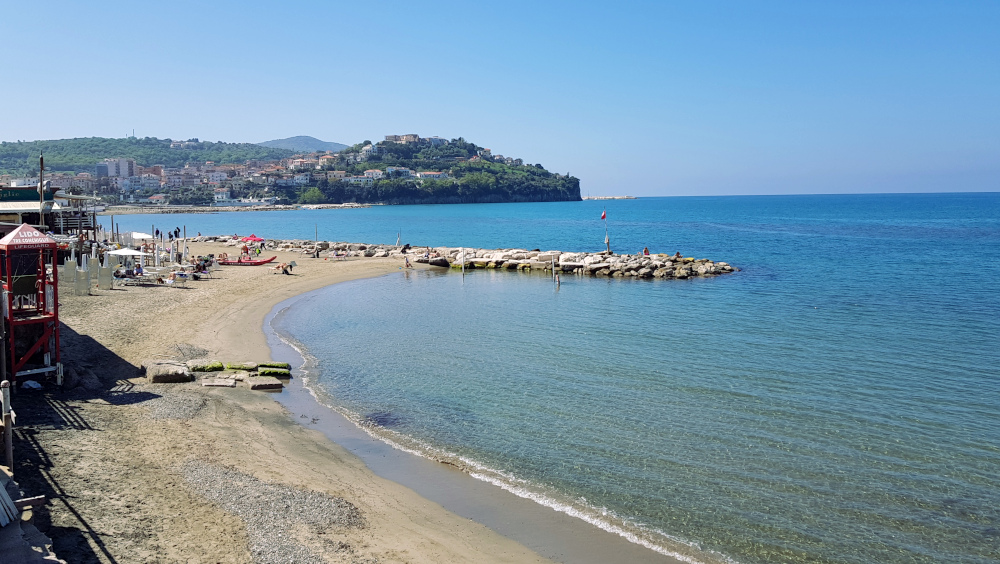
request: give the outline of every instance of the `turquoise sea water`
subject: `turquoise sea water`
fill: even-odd
[[[314,385],[322,397],[396,445],[462,466],[478,477],[588,520],[653,548],[704,562],[996,562],[1000,553],[1000,216],[1000,193],[642,199],[607,202],[613,250],[651,250],[724,260],[744,269],[733,276],[683,281],[600,279],[566,276],[557,290],[546,276],[498,272],[409,272],[333,286],[305,296],[275,321],[276,328],[301,344],[315,360]],[[409,243],[598,251],[603,245],[602,201],[581,203],[384,207],[354,210],[122,217],[123,228],[145,229],[159,220],[211,233],[256,231],[258,235],[311,238],[316,223],[322,239],[393,243],[398,230]]]

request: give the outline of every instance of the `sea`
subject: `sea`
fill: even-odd
[[[440,246],[600,252],[608,237],[612,251],[666,253],[728,262],[741,270],[733,275],[683,280],[596,278],[564,274],[557,286],[548,275],[489,270],[403,270],[380,278],[336,284],[301,297],[272,321],[274,329],[308,355],[312,392],[376,436],[399,448],[457,466],[476,477],[686,562],[981,563],[1000,561],[1000,193],[952,193],[641,198],[579,202],[376,207],[357,209],[115,217],[122,231],[183,228],[194,232],[342,241]]]

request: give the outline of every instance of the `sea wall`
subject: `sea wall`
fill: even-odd
[[[341,242],[298,240],[268,240],[265,244],[266,248],[300,252],[306,256],[318,255],[323,258],[346,259],[380,257],[410,257],[411,261],[442,267],[474,269],[498,269],[525,272],[556,272],[595,276],[647,278],[667,278],[684,279],[694,277],[706,277],[733,273],[740,270],[727,263],[710,259],[659,254],[647,255],[633,255],[602,252],[597,253],[530,250],[522,249],[484,249],[453,247],[420,247]],[[194,241],[216,241],[235,247],[242,244],[241,240],[232,236],[207,236],[195,238]]]

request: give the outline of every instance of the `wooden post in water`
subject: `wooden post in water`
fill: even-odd
[[[8,468],[11,474],[13,474],[12,424],[10,397],[10,382],[4,379],[0,384],[2,391],[3,428],[5,452],[5,464]]]

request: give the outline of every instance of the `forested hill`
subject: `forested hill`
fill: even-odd
[[[561,201],[581,200],[579,178],[550,172],[540,164],[527,164],[520,159],[502,157],[459,137],[444,143],[423,139],[405,144],[385,141],[373,144],[365,141],[340,151],[324,168],[344,171],[353,177],[374,169],[382,172],[382,177],[369,184],[360,185],[341,180],[326,179],[318,181],[315,186],[277,190],[289,200],[309,204],[352,202],[367,203],[413,204]],[[413,178],[410,174],[427,171],[444,173],[441,180]],[[404,167],[408,170],[402,173],[389,167]]]
[[[180,167],[189,162],[242,163],[250,159],[268,160],[285,158],[295,154],[291,150],[271,148],[249,143],[202,142],[194,139],[184,143],[182,147],[171,148],[171,139],[143,138],[107,138],[93,137],[69,139],[23,142],[0,142],[0,173],[15,174],[29,174],[37,172],[39,152],[44,152],[46,171],[94,172],[95,164],[105,158],[133,158],[140,166],[150,166],[160,164],[170,167]]]

